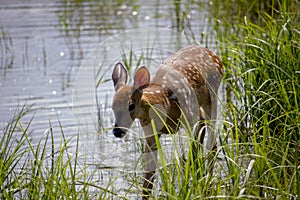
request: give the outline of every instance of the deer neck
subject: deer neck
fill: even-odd
[[[149,112],[153,107],[157,108],[161,111],[163,110],[166,114],[170,108],[172,99],[170,99],[171,93],[168,89],[155,84],[150,84],[148,87],[143,90],[143,94],[141,98],[140,105],[140,109],[141,109],[137,118],[139,118],[142,126],[145,126],[151,123],[151,119],[153,118]]]
[[[144,89],[142,97],[142,101],[143,101],[145,105],[148,105],[148,107],[159,105],[164,107],[164,109],[168,109],[168,106],[170,106],[170,98],[171,92],[165,87],[163,87],[157,84],[151,84],[146,88]]]

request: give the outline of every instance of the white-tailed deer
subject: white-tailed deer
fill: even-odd
[[[183,112],[189,124],[197,126],[194,132],[196,137],[202,145],[204,140],[204,125],[201,120],[208,119],[212,121],[216,120],[217,112],[217,94],[223,72],[222,64],[218,56],[208,49],[198,46],[189,46],[173,54],[162,63],[152,80],[150,82],[150,74],[146,67],[141,67],[135,72],[133,85],[126,85],[128,73],[121,63],[116,64],[112,74],[115,91],[112,107],[115,117],[115,126],[112,133],[116,136],[120,138],[124,136],[136,118],[139,120],[144,132],[146,138],[145,153],[146,164],[143,197],[144,199],[148,198],[153,186],[153,181],[156,168],[155,158],[157,155],[155,137],[151,122],[153,120],[158,134],[174,133],[178,130]],[[216,135],[213,131],[208,132],[207,147],[210,151],[216,148]],[[161,118],[157,117],[157,112],[154,108],[163,112],[165,117]]]

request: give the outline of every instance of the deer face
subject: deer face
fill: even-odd
[[[142,92],[137,89],[135,89],[131,86],[125,85],[123,86],[122,86],[117,90],[113,100],[112,108],[115,116],[115,126],[113,130],[113,134],[117,137],[123,137],[126,133],[126,132],[131,126],[134,120],[137,116],[139,112],[138,109],[138,105],[140,101],[142,94]]]
[[[115,92],[116,92],[113,101],[112,107],[115,117],[115,125],[113,130],[113,134],[117,137],[121,138],[125,135],[127,131],[132,125],[134,119],[138,117],[142,110],[140,106],[141,104],[141,99],[143,92],[143,88],[148,84],[150,80],[150,76],[148,70],[144,67],[139,68],[136,73],[134,77],[134,82],[133,86],[126,85],[128,75],[127,71],[121,63],[117,63],[113,71],[112,78],[114,84]]]

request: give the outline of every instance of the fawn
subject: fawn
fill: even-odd
[[[218,56],[208,49],[196,45],[189,46],[173,54],[162,63],[152,80],[150,82],[150,74],[147,68],[142,66],[135,72],[133,85],[126,85],[128,75],[127,71],[121,63],[117,63],[114,68],[112,75],[113,84],[116,92],[113,101],[112,107],[115,117],[115,125],[113,131],[114,136],[119,138],[123,137],[131,126],[134,120],[138,118],[143,130],[146,138],[145,153],[146,166],[143,187],[143,199],[148,199],[153,187],[153,182],[156,168],[155,159],[157,156],[157,150],[153,128],[150,124],[154,122],[158,138],[161,134],[174,133],[178,130],[180,123],[180,119],[183,113],[185,114],[188,122],[196,127],[194,130],[195,137],[202,145],[204,140],[205,130],[203,120],[216,120],[217,112],[217,93],[223,73],[222,63]],[[216,136],[214,132],[208,130],[207,148],[210,150],[216,149]],[[158,113],[157,110],[161,111],[163,117],[157,117]]]

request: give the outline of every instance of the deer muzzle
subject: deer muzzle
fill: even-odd
[[[119,128],[117,124],[115,124],[115,126],[113,130],[113,133],[115,137],[120,138],[124,137],[126,133],[123,129]]]

